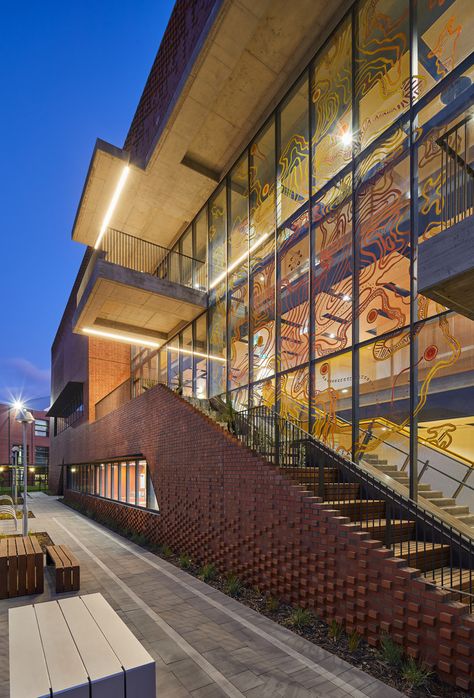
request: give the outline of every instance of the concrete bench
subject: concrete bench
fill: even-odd
[[[0,599],[15,597],[28,594],[42,593],[44,588],[44,556],[40,545],[34,536],[19,536],[0,539]]]
[[[9,609],[10,698],[49,698],[60,695],[71,698],[156,698],[155,662],[111,607],[99,593]]]
[[[80,587],[80,567],[77,559],[66,545],[53,545],[46,548],[46,556],[47,564],[54,564],[56,575],[56,593],[71,591],[78,591]]]

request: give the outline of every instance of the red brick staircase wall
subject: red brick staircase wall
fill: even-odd
[[[104,519],[113,519],[123,526],[144,534],[156,543],[164,543],[203,562],[213,562],[223,572],[234,572],[250,585],[255,585],[286,601],[314,609],[318,616],[329,621],[335,619],[350,632],[354,628],[372,644],[377,644],[381,633],[386,632],[402,645],[407,653],[435,668],[442,678],[467,690],[474,685],[474,618],[461,603],[450,601],[450,594],[432,587],[376,541],[317,499],[304,493],[304,487],[293,485],[276,468],[253,454],[208,418],[163,386],[158,386],[95,423],[67,430],[57,438],[53,454],[56,463],[89,462],[142,453],[148,462],[160,508],[159,515],[94,497],[66,491],[66,499],[80,503]]]

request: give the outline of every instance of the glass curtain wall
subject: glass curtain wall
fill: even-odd
[[[436,234],[449,234],[454,201],[459,194],[449,153],[463,160],[463,176],[474,191],[474,62],[471,37],[474,30],[474,5],[464,0],[361,0],[355,3],[236,163],[184,235],[180,248],[208,262],[209,310],[157,352],[141,352],[142,360],[172,387],[201,398],[228,393],[237,409],[263,404],[274,408],[335,448],[354,457],[377,456],[404,468],[410,459],[410,432],[417,429],[421,457],[430,445],[474,462],[474,322],[417,293],[416,257],[418,248]],[[474,214],[474,201],[464,201],[464,215]],[[152,380],[142,368],[141,377]]]

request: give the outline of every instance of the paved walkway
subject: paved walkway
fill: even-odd
[[[30,520],[30,530],[46,530],[55,543],[67,543],[81,561],[81,593],[101,592],[157,661],[157,696],[164,698],[270,697],[301,698],[320,696],[326,698],[366,697],[395,698],[401,694],[342,660],[285,629],[154,555],[97,525],[44,494],[32,494],[29,505],[37,517]],[[46,576],[45,593],[41,596],[0,601],[0,672],[0,698],[8,697],[8,635],[7,608],[55,597],[49,572]],[[2,529],[12,530],[12,525],[2,522]]]

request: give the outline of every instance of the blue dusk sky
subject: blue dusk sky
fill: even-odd
[[[36,407],[49,405],[50,375],[50,348],[83,254],[86,247],[71,241],[71,229],[96,138],[122,146],[173,6],[173,0],[49,0],[2,4],[0,12],[0,46],[2,165],[0,193],[0,231],[2,246],[0,285],[0,403],[22,394],[23,398],[42,398]]]

